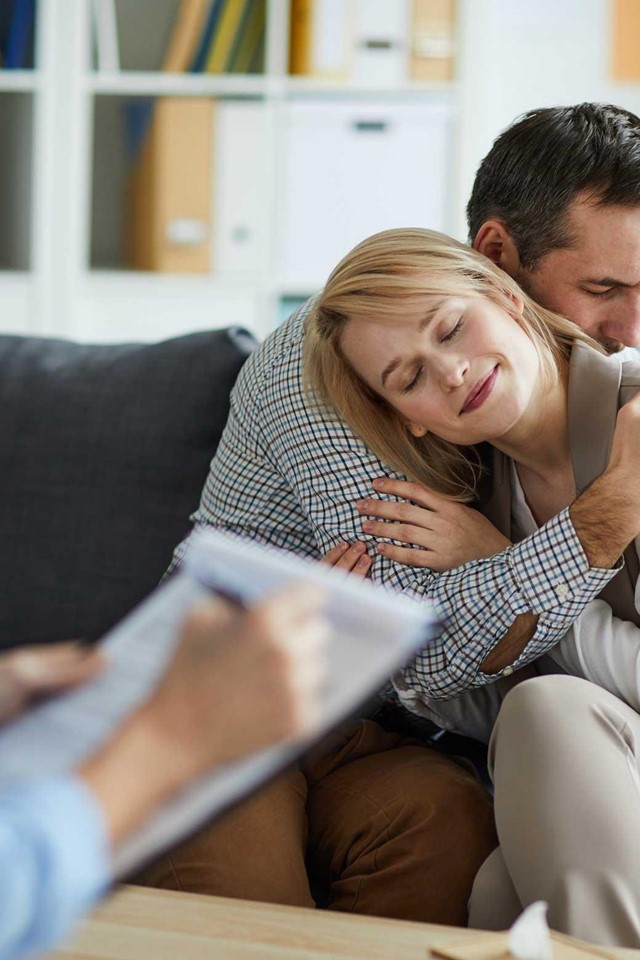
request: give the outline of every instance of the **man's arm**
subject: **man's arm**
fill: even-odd
[[[624,492],[623,479],[615,470],[603,473],[571,506],[569,512],[576,533],[591,568],[613,569],[626,547],[637,534],[638,518],[639,511],[633,500]],[[518,616],[503,638],[491,651],[481,665],[482,672],[489,674],[498,673],[518,659],[534,635],[538,621],[538,615],[527,613]]]

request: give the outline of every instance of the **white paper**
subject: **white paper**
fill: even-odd
[[[271,748],[207,776],[167,804],[117,852],[114,874],[121,877],[277,772],[375,692],[435,634],[437,627],[431,604],[408,599],[319,564],[219,533],[206,532],[197,536],[180,572],[157,590],[103,640],[109,666],[96,681],[39,706],[0,733],[0,786],[72,769],[93,753],[108,737],[111,731],[151,692],[161,676],[179,638],[179,627],[192,604],[218,590],[235,595],[245,602],[255,601],[290,583],[304,581],[320,584],[326,591],[326,613],[331,633],[328,649],[329,675],[323,696],[317,731],[302,743]]]
[[[509,953],[519,960],[552,960],[553,956],[552,944],[549,930],[546,919],[548,904],[543,901],[537,901],[527,907],[509,930]]]

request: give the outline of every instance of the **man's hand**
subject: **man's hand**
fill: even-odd
[[[455,568],[471,561],[495,555],[510,545],[510,541],[505,537],[478,511],[439,495],[418,483],[382,478],[374,481],[374,490],[401,498],[400,503],[372,498],[357,502],[359,512],[368,517],[377,517],[381,520],[364,520],[362,524],[364,532],[375,536],[396,540],[409,546],[403,547],[385,543],[378,544],[377,551],[392,560],[416,567],[428,568],[440,573]]]
[[[96,676],[105,664],[99,651],[84,649],[76,642],[31,646],[0,654],[0,724],[18,715],[34,698],[62,691],[86,682]]]

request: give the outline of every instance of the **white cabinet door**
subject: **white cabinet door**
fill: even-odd
[[[283,152],[284,185],[280,227],[280,272],[285,284],[320,286],[340,258],[359,241],[380,230],[395,227],[421,226],[444,231],[449,227],[449,176],[452,152],[450,142],[451,112],[448,106],[383,102],[378,104],[342,101],[330,103],[294,103],[287,105]]]

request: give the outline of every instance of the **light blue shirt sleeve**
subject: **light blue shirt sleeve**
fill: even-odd
[[[74,925],[106,890],[110,877],[110,850],[105,824],[97,802],[79,779],[72,776],[61,776],[3,789],[0,793],[0,960],[16,960],[49,950],[59,945],[71,931]]]

